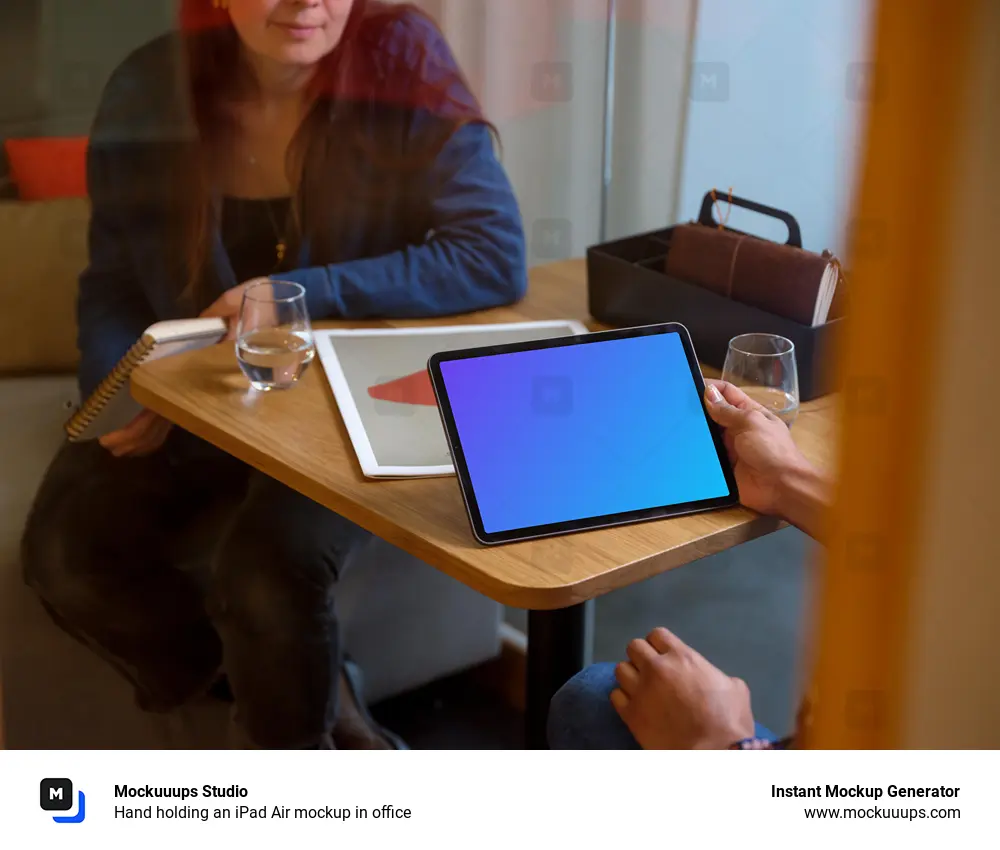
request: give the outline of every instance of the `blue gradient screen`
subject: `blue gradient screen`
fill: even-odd
[[[679,334],[665,333],[447,361],[439,365],[485,532],[493,533],[725,497],[729,491]]]

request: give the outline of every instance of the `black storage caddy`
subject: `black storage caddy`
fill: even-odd
[[[744,333],[772,333],[788,338],[795,344],[801,401],[808,401],[835,391],[834,349],[842,333],[844,319],[837,319],[817,327],[811,327],[726,298],[701,287],[667,275],[664,271],[673,227],[632,236],[590,247],[587,252],[588,295],[590,315],[601,322],[618,328],[677,321],[688,328],[698,356],[703,364],[719,369],[723,367],[730,339]],[[786,244],[802,247],[799,225],[789,213],[733,196],[731,204],[780,219],[787,225],[790,234]],[[698,221],[703,225],[718,226],[712,216],[713,199],[710,192],[704,198]]]

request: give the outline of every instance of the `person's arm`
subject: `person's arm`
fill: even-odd
[[[116,152],[120,149],[123,132],[120,113],[114,106],[119,99],[114,89],[121,83],[113,77],[105,91],[93,125],[87,156],[87,178],[92,210],[89,225],[89,261],[79,280],[77,304],[80,390],[84,397],[91,393],[155,319],[154,311],[140,288],[138,276],[129,256],[124,224],[127,219],[127,201],[125,193],[135,190],[127,176],[118,172]]]
[[[831,502],[832,486],[830,479],[807,460],[796,445],[787,426],[776,416],[751,399],[740,389],[724,381],[710,380],[706,382],[706,403],[709,414],[723,429],[725,444],[732,463],[742,505],[764,514],[780,517],[822,543],[825,534],[824,520]]]
[[[787,469],[779,480],[776,514],[820,543],[825,541],[825,527],[824,522],[832,501],[832,483],[829,478],[811,465],[805,464]]]
[[[127,258],[124,240],[116,220],[116,211],[101,196],[103,190],[94,179],[102,166],[91,164],[88,168],[93,206],[89,227],[89,264],[80,276],[77,305],[78,325],[78,347],[80,351],[79,383],[82,396],[87,397],[109,373],[155,319],[153,311],[141,291]],[[102,154],[90,153],[87,158],[92,162]]]
[[[87,155],[88,192],[91,204],[88,265],[80,276],[77,303],[80,393],[83,399],[90,395],[157,317],[144,293],[128,245],[128,231],[138,225],[134,199],[148,189],[149,176],[129,166],[136,143],[132,120],[137,84],[143,64],[136,53],[115,71],[104,92],[92,129]],[[143,410],[125,427],[100,437],[100,444],[115,457],[147,455],[161,448],[173,425],[151,411]],[[148,97],[138,85],[140,97]]]
[[[381,256],[281,273],[280,278],[304,285],[310,314],[317,317],[434,317],[505,305],[521,300],[527,290],[527,262],[523,221],[511,184],[495,153],[492,133],[482,121],[467,121],[478,112],[445,39],[432,23],[413,13],[395,26],[385,49],[395,56],[389,95],[408,102],[412,115],[408,136],[409,156],[422,157],[427,150],[433,155],[420,182],[420,192],[425,196],[431,234],[426,242]],[[433,141],[450,134],[443,146]]]
[[[396,317],[431,317],[511,304],[524,296],[528,282],[523,228],[518,206],[506,174],[494,154],[489,129],[480,124],[467,124],[453,135],[434,162],[430,203],[432,236],[426,243],[381,256],[332,265],[307,268],[281,274],[279,278],[303,284],[310,314],[316,317],[366,318],[375,316]]]

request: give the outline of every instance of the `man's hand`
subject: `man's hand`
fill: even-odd
[[[211,305],[201,313],[201,317],[222,318],[228,323],[227,341],[235,341],[238,334],[238,326],[241,308],[246,290],[255,284],[269,282],[269,278],[257,278],[245,282],[226,291]]]
[[[710,380],[706,382],[706,407],[711,418],[724,429],[724,440],[734,471],[741,501],[745,506],[760,513],[772,515],[778,513],[781,504],[785,479],[791,474],[812,468],[794,442],[787,427],[778,417],[750,398],[740,389],[726,382]]]
[[[647,638],[631,641],[627,650],[629,660],[618,665],[615,673],[620,687],[611,693],[611,703],[643,749],[724,749],[737,742],[753,736],[755,729],[749,689],[741,679],[729,677],[665,628],[656,628]]]
[[[99,443],[116,457],[142,457],[152,454],[162,447],[173,427],[171,423],[149,410],[144,410],[122,429],[108,434],[99,439]]]
[[[831,499],[832,485],[825,475],[811,465],[792,440],[788,427],[776,416],[748,397],[742,390],[725,382],[712,380],[706,382],[706,408],[713,420],[723,427],[725,444],[732,463],[741,501],[745,506],[764,514],[779,516],[822,543],[825,531],[825,521]]]

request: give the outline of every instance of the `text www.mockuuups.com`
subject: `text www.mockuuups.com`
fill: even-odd
[[[960,819],[961,815],[959,808],[937,808],[931,809],[879,807],[862,808],[805,808],[804,812],[807,819],[856,819],[860,820],[869,819],[899,819],[910,820],[933,819]]]

